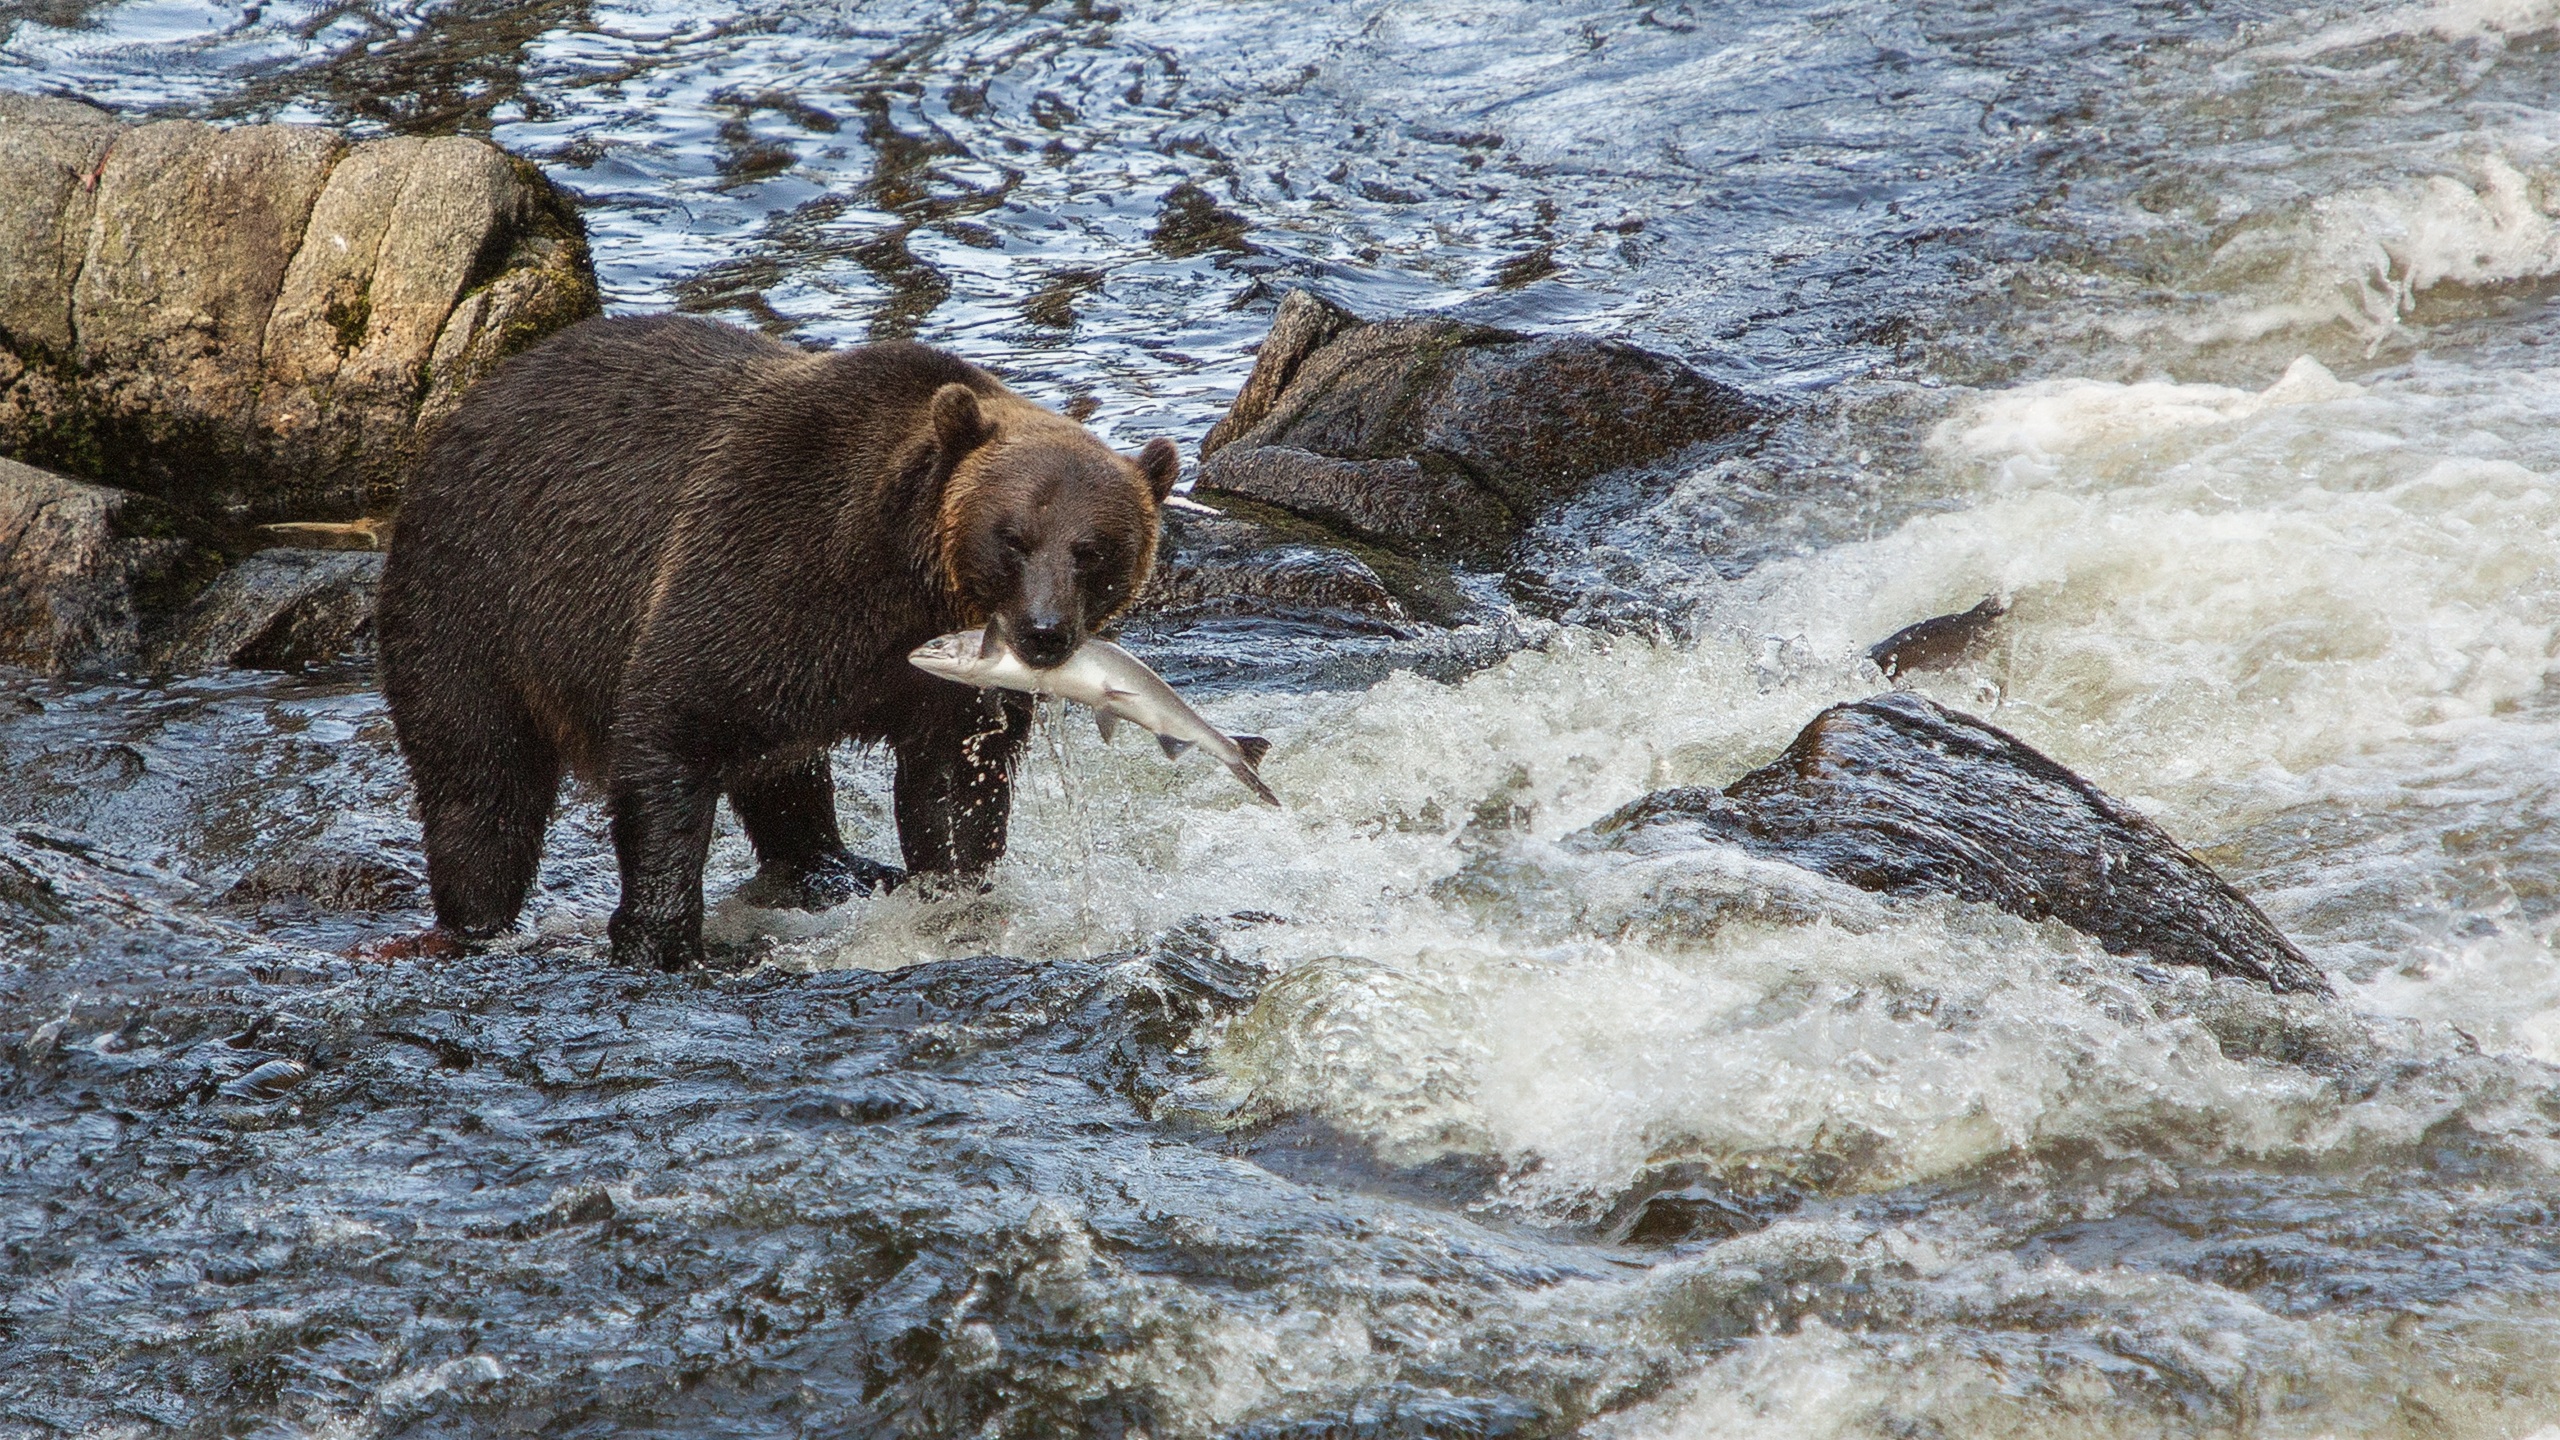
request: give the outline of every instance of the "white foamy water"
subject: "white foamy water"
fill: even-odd
[[[1406,1160],[1471,1147],[1530,1173],[1522,1192],[1578,1204],[1669,1158],[1804,1166],[1855,1150],[1858,1188],[1931,1178],[2064,1139],[2102,1142],[2185,1126],[2205,1151],[2268,1155],[2355,1147],[2434,1122],[2434,1097],[2406,1116],[2337,1106],[2317,1076],[2225,1056],[2189,1001],[2158,1010],[2083,941],[1966,907],[1891,907],[1763,862],[1637,861],[1569,855],[1552,842],[1649,788],[1729,780],[1770,755],[1820,706],[1877,688],[1855,657],[1878,634],[1993,592],[2014,597],[2006,640],[1972,672],[1926,682],[1948,704],[1979,707],[2247,876],[2253,857],[2227,846],[2253,823],[2333,807],[2380,831],[2374,791],[2482,748],[2512,763],[2548,740],[2544,690],[2560,638],[2559,374],[2482,375],[2434,364],[2349,384],[2305,360],[2270,387],[2052,380],[1975,398],[1939,428],[1932,455],[1973,487],[1974,502],[1869,541],[1765,566],[1709,603],[1738,638],[1679,648],[1574,635],[1453,686],[1402,676],[1361,695],[1234,699],[1214,713],[1279,736],[1269,774],[1292,808],[1254,808],[1223,774],[1066,731],[1083,806],[1064,804],[1054,768],[1032,768],[1017,863],[983,907],[874,906],[823,945],[850,963],[891,964],[948,949],[1127,945],[1196,914],[1273,911],[1247,943],[1295,973],[1236,1038],[1235,1071],[1266,1105],[1331,1115]],[[2491,1032],[2499,1049],[2541,1057],[2550,1019],[2514,1011],[2515,986],[2460,985],[2449,977],[2550,959],[2548,928],[2523,921],[2444,949],[2441,986],[2394,968],[2357,993],[2374,1009]],[[1758,635],[1810,656],[1798,679],[1764,689]],[[2316,958],[2334,958],[2368,936],[2295,927]],[[1519,829],[1468,822],[1491,806]],[[2283,922],[2290,892],[2259,891]]]
[[[1219,773],[1064,731],[1077,804],[1046,759],[1027,775],[1016,860],[982,906],[879,905],[800,945],[814,962],[884,965],[968,949],[1115,948],[1197,915],[1267,912],[1228,941],[1285,973],[1221,1039],[1218,1093],[1185,1100],[1232,1122],[1311,1116],[1367,1144],[1391,1166],[1472,1156],[1503,1176],[1488,1208],[1549,1223],[1595,1222],[1672,1167],[1799,1211],[1622,1285],[1517,1300],[1543,1326],[1564,1310],[1671,1361],[1681,1379],[1592,1431],[1607,1436],[2264,1433],[2530,1434],[2560,1419],[2560,1316],[2532,1267],[2419,1304],[2322,1303],[2170,1259],[2284,1210],[2282,1175],[2319,1175],[2377,1207],[2298,1265],[2347,1271],[2469,1205],[2560,1190],[2560,954],[2550,862],[2560,851],[2560,370],[2434,353],[2346,374],[2306,354],[2276,374],[2052,378],[1948,398],[1919,462],[1953,506],[1699,590],[1703,640],[1679,647],[1575,633],[1451,686],[1404,675],[1357,695],[1236,696],[1212,718],[1276,738],[1268,774],[1291,808],[1263,811]],[[1561,838],[1654,786],[1727,782],[1771,756],[1820,707],[1881,686],[1857,656],[1878,636],[1996,592],[2014,611],[1986,656],[1921,688],[1997,722],[2149,812],[2247,887],[2340,983],[2340,1001],[2276,1000],[2193,976],[2144,981],[2079,936],[1960,904],[1888,904],[1780,866],[1719,854],[1637,860],[1573,852]],[[2328,276],[2329,296],[2284,323],[2406,330],[2428,290],[2530,283],[2560,268],[2542,175],[2491,153],[2466,178],[2428,174],[2312,203],[2280,271]],[[2452,1135],[2483,1167],[2467,1201],[2409,1200],[2393,1177],[2427,1170]],[[2116,1226],[2142,1231],[2116,1251],[2021,1253],[2026,1236]],[[1840,1313],[1777,1277],[1874,1273],[1864,1300]],[[2175,1245],[2157,1235],[2189,1203],[2216,1213]],[[1710,1341],[1739,1304],[1758,1338]],[[2435,1217],[2390,1236],[2389,1210],[2412,1203]],[[2206,1174],[2220,1210],[2183,1195]]]
[[[2554,223],[2550,138],[2538,131],[2502,135],[2444,158],[2446,172],[2351,188],[2311,199],[2261,226],[2243,230],[2213,253],[2213,267],[2238,282],[2242,297],[2174,327],[2189,343],[2204,344],[2335,327],[2351,335],[2369,358],[2393,338],[2412,339],[2405,324],[2431,292],[2537,281],[2560,272],[2560,224]],[[2150,322],[2118,322],[2117,329],[2136,333]]]
[[[2269,384],[2051,379],[1957,399],[1924,460],[1964,504],[1704,590],[1708,640],[1676,647],[1573,633],[1452,686],[1404,675],[1357,695],[1237,696],[1211,712],[1277,737],[1268,775],[1291,808],[1255,807],[1221,772],[1100,745],[1078,717],[1061,732],[1078,804],[1046,757],[1028,772],[1017,859],[983,905],[878,905],[804,947],[817,962],[886,965],[959,950],[1124,947],[1192,916],[1268,912],[1227,941],[1285,973],[1220,1042],[1220,1084],[1183,1102],[1231,1123],[1310,1116],[1366,1143],[1390,1166],[1469,1156],[1499,1169],[1491,1210],[1548,1223],[1596,1222],[1669,1168],[1805,1210],[1576,1305],[1665,1354],[1713,1357],[1595,1434],[1900,1435],[1922,1421],[1961,1434],[2323,1433],[2357,1427],[2503,1437],[2552,1421],[2560,1323],[2551,1295],[2478,1286],[2425,1313],[2306,1306],[2138,1260],[2023,1259],[2025,1236],[2178,1207],[2186,1175],[2356,1175],[2386,1209],[2450,1136],[2493,1161],[2485,1194],[2560,1190],[2560,975],[2552,901],[2560,758],[2560,371],[2479,369],[2448,356],[2344,379],[2306,358]],[[1718,854],[1637,859],[1573,852],[1561,838],[1653,786],[1726,782],[1769,757],[1821,706],[1879,688],[1856,657],[1877,635],[1994,592],[2014,601],[2005,637],[1974,666],[1922,681],[1944,703],[1979,711],[2145,809],[2240,880],[2340,983],[2341,1000],[2276,999],[2192,975],[2143,980],[2072,932],[1957,903],[1889,904],[1777,864]],[[1768,1277],[1882,1267],[1854,1326]],[[1706,1342],[1698,1291],[1747,1293],[1771,1332],[1728,1351]],[[2346,1235],[2310,1267],[2418,1241]],[[1917,1189],[1948,1197],[1914,1215],[1875,1199]],[[2504,1378],[2486,1390],[2453,1374],[2465,1364]]]
[[[2373,7],[2370,13],[2354,14],[2317,26],[2305,37],[2271,41],[2244,52],[2256,61],[2307,61],[2382,42],[2409,38],[2455,42],[2484,39],[2500,45],[2512,38],[2524,38],[2560,22],[2560,8],[2545,0],[2427,0],[2419,4]]]

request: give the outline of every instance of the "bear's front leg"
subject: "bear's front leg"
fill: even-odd
[[[611,829],[620,867],[621,896],[608,927],[615,962],[672,971],[702,963],[703,878],[719,790],[716,773],[710,766],[687,762],[655,746],[618,743],[610,793]]]
[[[758,765],[731,779],[727,794],[731,809],[743,826],[761,864],[757,876],[737,893],[749,903],[769,908],[829,909],[852,897],[892,886],[905,877],[899,869],[851,852],[844,845],[837,821],[829,754],[823,749],[813,755]]]
[[[897,758],[893,805],[904,859],[910,873],[978,877],[1004,854],[1009,820],[1012,773],[1031,725],[1031,696],[947,685],[918,710],[892,744]]]

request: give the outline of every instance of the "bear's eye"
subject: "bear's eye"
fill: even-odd
[[[1031,547],[1022,533],[1008,529],[998,531],[995,538],[1004,550],[1017,557],[1029,555]]]
[[[1109,554],[1109,547],[1097,541],[1083,540],[1071,544],[1070,549],[1074,561],[1079,568],[1088,570],[1098,568]]]

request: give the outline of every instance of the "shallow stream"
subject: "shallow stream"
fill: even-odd
[[[0,680],[0,1433],[1377,1436],[2550,1436],[2560,1424],[2560,360],[2560,12],[2547,0],[2389,4],[1385,3],[861,4],[458,0],[442,4],[0,0],[0,85],[76,92],[127,111],[491,133],[581,197],[610,306],[710,312],[824,343],[905,334],[956,347],[1121,442],[1198,438],[1239,386],[1277,297],[1303,284],[1373,316],[1422,310],[1635,338],[1757,393],[1784,416],[1761,446],[1599,492],[1534,535],[1523,560],[1551,578],[1479,669],[1259,685],[1255,632],[1133,638],[1169,659],[1228,661],[1211,718],[1273,737],[1271,812],[1218,771],[1057,721],[1025,771],[1013,854],[982,898],[861,902],[813,918],[720,901],[751,868],[734,828],[713,857],[721,974],[640,977],[601,960],[614,871],[591,798],[565,807],[524,936],[467,963],[359,964],[340,952],[424,919],[405,779],[365,671],[86,685]],[[2337,1000],[2279,999],[2110,957],[2072,932],[1957,903],[1892,903],[1740,855],[1597,857],[1559,842],[1650,787],[1728,781],[1774,755],[1821,706],[1881,689],[1866,644],[1995,592],[2014,602],[1999,644],[1920,688],[2061,758],[2211,859],[2332,974]],[[894,854],[881,757],[842,755],[843,811],[857,847]]]

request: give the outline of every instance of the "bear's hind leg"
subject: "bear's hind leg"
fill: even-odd
[[[732,782],[726,796],[754,847],[761,866],[758,875],[739,893],[748,903],[770,908],[825,909],[893,884],[904,876],[898,869],[848,851],[836,821],[829,755],[824,750],[803,759],[767,765]]]
[[[439,926],[463,939],[485,939],[513,926],[536,873],[548,820],[555,805],[562,768],[558,750],[516,698],[490,687],[461,691],[469,699],[442,715],[402,714],[400,732],[408,753],[424,827],[430,891]]]

